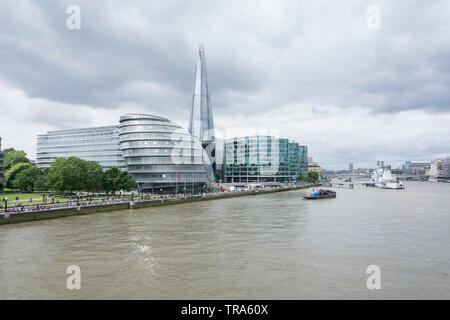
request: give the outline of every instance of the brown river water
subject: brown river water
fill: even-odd
[[[301,196],[310,190],[303,190],[143,209],[118,211],[0,226],[0,299],[272,299],[450,299],[450,183],[405,182],[406,190],[385,190],[373,188],[357,187],[353,190],[335,188],[338,198],[312,201],[301,200]],[[68,265],[78,265],[81,271],[81,289],[68,290],[66,286]],[[369,290],[365,284],[369,275],[365,271],[369,265],[379,265],[381,289]]]

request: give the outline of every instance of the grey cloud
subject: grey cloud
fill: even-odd
[[[194,77],[196,46],[205,43],[210,86],[215,118],[231,114],[237,117],[251,118],[288,105],[299,105],[291,111],[300,114],[305,111],[299,106],[306,104],[313,106],[318,118],[328,105],[350,111],[355,106],[368,110],[370,114],[398,114],[410,110],[420,110],[432,114],[450,112],[450,64],[448,58],[450,51],[450,6],[446,0],[434,1],[348,1],[344,4],[333,1],[322,2],[300,1],[250,1],[243,3],[239,1],[100,1],[76,0],[52,1],[0,0],[0,81],[23,91],[29,99],[38,98],[69,106],[86,106],[87,110],[126,110],[133,113],[133,107],[153,113],[163,114],[179,121],[186,119],[189,112]],[[66,25],[68,4],[78,4],[81,9],[81,30],[67,30]],[[369,30],[366,26],[366,8],[374,3],[381,9],[381,30]],[[357,158],[350,147],[339,151]],[[34,120],[49,124],[52,120],[38,118]],[[56,122],[64,123],[64,112]],[[442,150],[430,149],[434,153]]]

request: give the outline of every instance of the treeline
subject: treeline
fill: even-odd
[[[301,181],[310,182],[315,182],[319,180],[319,176],[318,172],[313,171],[309,171],[307,176],[304,175],[300,173],[299,177],[297,178]]]
[[[12,188],[19,189],[23,192],[46,191],[52,191],[62,193],[69,193],[85,191],[90,192],[95,191],[116,192],[120,190],[127,191],[134,190],[137,186],[136,181],[126,172],[114,167],[106,171],[96,162],[83,160],[76,157],[62,158],[58,158],[52,162],[50,168],[42,170],[32,165],[27,157],[25,151],[17,151],[12,148],[6,150],[5,172],[6,188]]]

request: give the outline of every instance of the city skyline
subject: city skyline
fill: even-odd
[[[203,42],[208,52],[208,77],[214,110],[216,138],[230,131],[236,136],[252,135],[259,130],[279,130],[279,135],[309,146],[309,153],[325,169],[344,169],[351,161],[355,167],[373,167],[380,158],[396,168],[406,161],[428,161],[450,155],[450,145],[449,66],[447,60],[450,45],[444,40],[450,28],[450,14],[444,1],[439,1],[430,6],[425,2],[349,2],[343,11],[339,4],[331,3],[318,5],[310,3],[250,2],[245,6],[235,1],[228,4],[212,3],[206,8],[196,2],[187,6],[181,2],[151,3],[136,1],[127,5],[114,0],[106,7],[86,1],[65,1],[38,3],[23,1],[18,5],[6,0],[5,5],[11,4],[11,10],[0,13],[3,28],[0,32],[0,44],[3,64],[0,68],[0,135],[3,139],[3,149],[10,147],[24,150],[35,160],[36,136],[47,131],[102,126],[117,122],[121,114],[146,113],[164,115],[188,129],[193,90],[192,81],[197,46]],[[79,5],[81,12],[81,27],[78,31],[66,28],[67,8],[70,4]],[[369,5],[376,5],[380,12],[380,26],[371,29],[367,22]],[[163,24],[161,16],[174,23]]]

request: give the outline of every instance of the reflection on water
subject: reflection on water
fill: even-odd
[[[409,182],[404,190],[386,190],[362,187],[351,190],[335,188],[338,198],[318,201],[305,201],[300,198],[307,190],[202,202],[165,207],[101,213],[91,215],[0,226],[0,297],[9,299],[24,298],[48,299],[52,298],[197,299],[242,299],[367,298],[371,299],[394,298],[450,298],[450,228],[450,184],[441,184]],[[81,290],[66,290],[66,267],[77,264],[81,269]],[[366,269],[371,263],[381,267],[381,290],[368,290]]]

